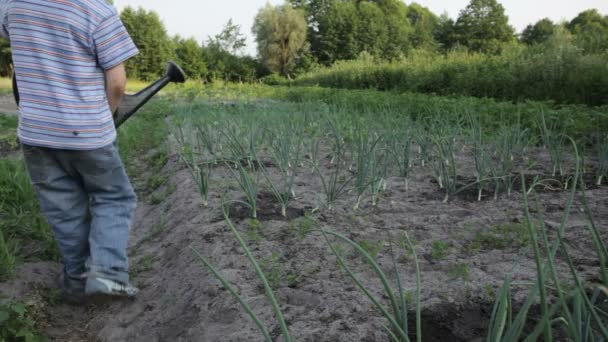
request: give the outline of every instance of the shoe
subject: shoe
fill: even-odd
[[[85,299],[85,280],[72,278],[66,275],[63,271],[59,276],[58,284],[60,291],[60,297],[61,301],[71,305],[80,305],[84,303]]]
[[[84,292],[87,298],[97,303],[115,299],[126,298],[133,299],[139,291],[138,289],[129,283],[125,284],[118,281],[100,277],[89,277],[86,281]]]

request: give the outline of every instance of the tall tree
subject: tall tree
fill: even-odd
[[[140,53],[126,63],[129,77],[144,80],[151,80],[161,75],[164,71],[166,61],[174,58],[173,43],[168,35],[165,27],[158,15],[153,11],[147,11],[140,7],[136,10],[130,7],[126,7],[121,14],[121,18],[127,30],[131,36]]]
[[[246,38],[243,33],[242,34],[240,25],[235,25],[232,19],[230,19],[225,25],[221,33],[210,39],[210,43],[218,45],[222,49],[234,55],[239,54],[246,45]]]
[[[457,40],[454,20],[449,17],[446,12],[439,17],[437,25],[433,33],[434,38],[438,45],[440,51],[445,52],[450,50],[457,44]]]
[[[374,56],[381,56],[383,52],[383,48],[388,44],[389,35],[389,31],[384,19],[385,18],[383,11],[373,2],[362,2],[359,5],[358,31],[354,32],[357,42],[357,55],[364,51]]]
[[[587,53],[598,53],[608,51],[608,16],[603,16],[595,9],[580,12],[567,26],[568,30],[575,35],[575,43],[583,49]]]
[[[293,8],[287,4],[280,6],[273,6],[268,4],[259,11],[255,18],[252,30],[258,45],[258,53],[262,61],[273,71],[288,77],[295,67],[298,54],[302,52],[306,45],[307,26],[304,12]]]
[[[287,0],[294,8],[302,10],[305,12],[308,26],[307,40],[309,41],[310,47],[310,53],[315,59],[319,59],[322,53],[322,43],[324,39],[323,33],[320,29],[320,23],[322,19],[330,9],[334,3],[341,0]]]
[[[360,51],[359,42],[357,35],[359,31],[359,15],[357,7],[352,1],[335,1],[332,5],[319,19],[319,32],[322,39],[317,56],[319,62],[326,64],[330,64],[337,60],[355,59]]]
[[[540,20],[533,25],[528,25],[524,30],[521,35],[520,40],[527,45],[531,45],[545,42],[555,33],[556,26],[550,19],[546,18]]]
[[[413,3],[408,6],[407,16],[413,29],[410,38],[411,43],[414,48],[429,50],[436,50],[438,44],[434,37],[434,33],[439,23],[439,18],[427,8],[415,3]]]
[[[505,13],[504,7],[495,0],[472,0],[465,9],[461,11],[458,19],[455,24],[455,31],[458,43],[467,47],[472,51],[496,54],[500,52],[504,43],[513,41],[514,37],[514,29],[508,24],[508,18]]]
[[[381,57],[385,59],[395,59],[407,54],[411,47],[410,37],[412,32],[412,28],[409,20],[407,16],[408,9],[404,2],[397,0],[375,0],[383,11],[385,16],[385,21],[388,28],[388,41]]]

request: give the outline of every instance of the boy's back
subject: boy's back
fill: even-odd
[[[35,146],[82,150],[96,149],[107,145],[115,140],[116,134],[106,95],[104,71],[120,64],[138,52],[127,33],[115,9],[104,0],[10,0],[1,5],[7,6],[3,23],[4,34],[10,36],[14,64],[20,96],[20,114],[19,137],[22,143]]]

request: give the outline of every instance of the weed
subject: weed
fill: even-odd
[[[146,189],[150,192],[154,191],[160,187],[166,182],[168,178],[165,176],[161,174],[157,173],[155,173],[147,179],[146,188]]]
[[[448,272],[448,275],[453,279],[461,279],[466,282],[467,281],[469,281],[469,277],[470,269],[469,265],[465,263],[459,263],[454,265],[453,265]]]
[[[440,260],[445,258],[448,254],[450,245],[448,241],[439,240],[432,242],[432,246],[431,257],[436,260]]]
[[[30,341],[35,342],[44,340],[39,334],[35,326],[35,322],[28,314],[28,309],[25,304],[17,302],[8,302],[8,303],[0,305],[0,341]]]
[[[246,233],[247,237],[252,241],[256,243],[260,243],[263,239],[262,235],[259,233],[261,233],[262,225],[261,221],[260,221],[256,219],[250,219],[248,220],[249,224],[249,228]]]
[[[152,270],[152,266],[155,261],[159,260],[159,257],[154,255],[146,255],[144,256],[138,260],[138,262],[133,265],[132,266],[130,271],[132,275],[134,278],[143,273]]]
[[[473,238],[466,246],[467,251],[470,253],[476,253],[482,250],[503,249],[511,247],[516,248],[526,246],[529,242],[529,237],[525,225],[516,223],[504,223],[502,224],[494,225],[487,229],[475,229]]]
[[[286,275],[281,262],[280,261],[280,255],[277,253],[273,253],[271,256],[260,260],[260,267],[264,273],[266,277],[271,288],[274,290],[278,289],[281,281]]]
[[[379,241],[375,243],[372,242],[367,240],[361,240],[356,243],[360,246],[360,247],[368,253],[373,259],[377,259],[378,254],[382,249],[384,246],[384,241]]]
[[[318,227],[318,224],[314,218],[310,213],[305,213],[305,216],[292,220],[289,224],[289,229],[293,231],[297,234],[298,239],[302,240],[311,232]]]

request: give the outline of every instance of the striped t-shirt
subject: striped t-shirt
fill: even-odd
[[[106,95],[104,71],[120,64],[138,53],[137,49],[121,21],[114,7],[103,0],[0,0],[1,34],[10,39],[14,66],[20,97],[20,115],[18,137],[23,144],[61,149],[90,150],[106,146],[116,140],[116,132]]]

